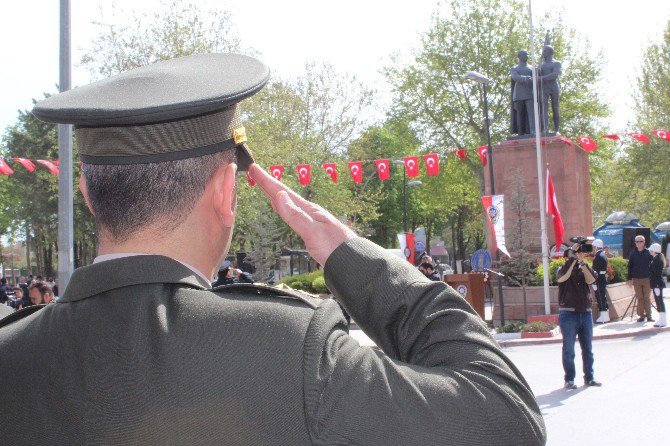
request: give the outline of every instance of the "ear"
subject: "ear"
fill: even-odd
[[[83,172],[80,177],[79,184],[79,188],[84,198],[87,207],[92,215],[95,215],[92,208],[89,197],[85,178]]]
[[[212,179],[214,190],[214,204],[215,210],[224,226],[229,227],[233,227],[236,211],[237,200],[236,193],[236,175],[237,167],[235,163],[230,163],[221,167],[214,175]]]

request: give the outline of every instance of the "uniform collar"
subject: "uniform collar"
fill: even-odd
[[[59,303],[77,301],[93,295],[132,285],[158,283],[181,284],[198,289],[210,289],[209,283],[198,274],[183,264],[171,258],[157,255],[136,255],[134,256],[112,259],[97,263],[75,270],[65,291],[60,298]]]

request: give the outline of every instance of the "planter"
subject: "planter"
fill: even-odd
[[[523,332],[521,333],[521,337],[522,339],[545,338],[549,338],[553,337],[558,336],[559,332],[559,331],[558,327],[546,332]]]
[[[498,341],[504,340],[508,340],[521,339],[522,335],[519,331],[515,333],[498,333],[494,334],[494,338]]]
[[[625,282],[624,282],[607,285],[606,290],[609,308],[609,313],[610,319],[614,321],[622,319],[625,312],[628,308],[634,298],[634,288]],[[594,319],[599,316],[599,312],[596,299],[594,297],[593,312]],[[635,315],[635,307],[630,307],[627,316]]]
[[[523,289],[520,287],[503,287],[503,296],[505,320],[524,320],[524,313]],[[528,317],[545,315],[544,288],[541,286],[528,286],[526,290]],[[493,319],[494,325],[500,325],[500,307],[497,286],[493,286],[494,298]],[[558,286],[550,286],[550,313],[554,314],[558,313]]]

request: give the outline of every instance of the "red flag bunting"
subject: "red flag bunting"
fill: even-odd
[[[558,140],[562,141],[569,145],[569,146],[573,146],[573,142],[568,138],[566,137],[558,137]]]
[[[255,181],[251,177],[248,171],[246,172],[246,176],[248,180],[248,182],[251,187],[255,186]]]
[[[604,138],[616,141],[620,140],[620,138],[618,134],[606,134],[602,136]]]
[[[0,158],[0,174],[7,175],[13,174],[14,172],[4,159]]]
[[[405,163],[405,167],[408,177],[415,177],[419,175],[418,157],[414,156],[410,156],[408,157],[404,157],[403,160]]]
[[[388,159],[379,159],[374,161],[375,162],[379,178],[382,181],[388,180],[390,177],[390,164]]]
[[[269,170],[272,176],[280,182],[283,174],[283,165],[273,165],[269,167]]]
[[[51,173],[55,175],[59,175],[59,171],[58,166],[56,166],[53,162],[46,160],[35,160],[39,163],[43,165],[48,168]]]
[[[558,207],[554,186],[549,173],[549,169],[547,167],[547,185],[546,208],[546,212],[553,217],[553,222],[556,248],[559,249],[563,242],[565,230],[559,208]]]
[[[303,164],[296,166],[296,168],[298,173],[299,181],[301,185],[309,185],[310,183],[311,172],[311,168],[309,164]]]
[[[650,143],[650,138],[646,135],[640,133],[634,132],[633,133],[629,133],[628,136],[635,139],[640,142],[646,144]]]
[[[457,156],[463,161],[465,161],[467,154],[465,149],[464,148],[460,148],[457,150],[453,150],[450,152],[454,154]]]
[[[479,154],[482,165],[485,166],[487,163],[488,146],[481,146],[476,149]]]
[[[425,163],[428,175],[439,175],[439,159],[437,154],[433,153],[431,154],[422,155]]]
[[[592,138],[588,137],[579,137],[577,138],[582,148],[587,152],[593,151],[598,149],[598,147],[596,143]]]
[[[331,178],[334,183],[338,183],[338,175],[336,163],[323,163],[322,166]]]
[[[354,161],[352,162],[348,162],[348,166],[353,180],[356,183],[361,183],[362,181],[363,174],[362,169],[362,162],[358,161]]]
[[[666,141],[670,141],[670,134],[665,130],[652,130],[652,133],[659,138]]]
[[[33,164],[31,160],[25,158],[15,157],[14,156],[13,160],[18,162],[26,168],[29,172],[34,172],[35,168],[34,162]]]

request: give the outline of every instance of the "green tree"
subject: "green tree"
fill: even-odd
[[[634,213],[648,226],[670,219],[670,198],[664,185],[670,165],[670,143],[652,135],[650,144],[633,143],[626,147],[624,155],[620,158],[617,168],[620,195],[621,209]],[[652,130],[662,129],[670,130],[670,22],[669,20],[660,41],[649,45],[645,50],[641,65],[642,72],[637,81],[637,91],[635,95],[635,124],[640,131],[650,135]]]
[[[237,52],[241,51],[239,38],[234,34],[234,27],[228,12],[214,9],[203,10],[195,4],[181,0],[162,1],[162,7],[151,14],[127,13],[113,9],[113,13],[130,16],[126,24],[95,22],[102,30],[94,40],[81,59],[82,64],[87,67],[93,78],[104,78],[134,68],[147,65],[155,62],[198,53]]]

